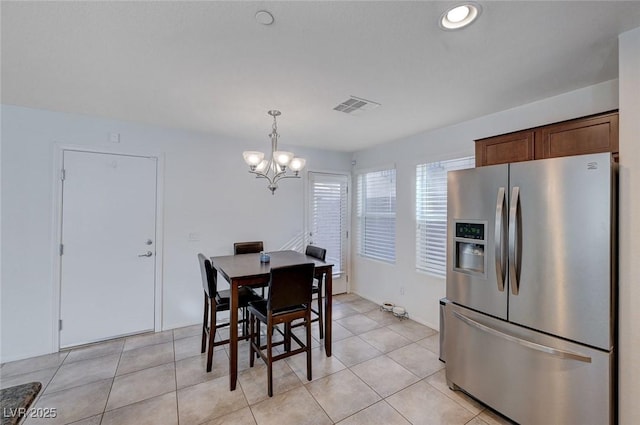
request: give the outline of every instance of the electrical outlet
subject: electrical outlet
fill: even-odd
[[[400,295],[405,295],[405,289],[402,285],[402,287],[400,287]]]
[[[120,133],[109,133],[109,141],[112,143],[120,143]]]

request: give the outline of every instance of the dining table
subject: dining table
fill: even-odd
[[[315,277],[319,279],[324,278],[324,345],[326,357],[331,357],[332,321],[332,272],[333,264],[292,250],[269,251],[270,262],[262,262],[260,253],[243,254],[211,257],[212,265],[223,278],[229,282],[231,295],[230,304],[230,335],[229,339],[230,349],[229,361],[230,391],[236,390],[238,367],[238,289],[243,286],[256,287],[262,287],[267,285],[269,281],[271,268],[309,263],[315,263]]]

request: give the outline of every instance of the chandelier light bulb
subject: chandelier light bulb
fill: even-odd
[[[289,168],[293,171],[297,173],[303,168],[304,168],[306,161],[304,158],[300,158],[294,157],[289,164]]]
[[[263,172],[267,169],[269,162],[270,161],[264,160],[263,160],[255,167],[255,171],[262,172]]]
[[[264,157],[264,153],[263,152],[255,151],[244,151],[243,154],[244,159],[248,166],[256,166],[262,161]]]
[[[294,156],[295,155],[291,152],[281,151],[277,151],[275,152],[274,153],[274,158],[277,164],[281,165],[282,166],[288,166]]]

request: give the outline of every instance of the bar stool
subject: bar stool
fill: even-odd
[[[218,312],[230,310],[230,290],[217,291],[217,270],[211,266],[211,261],[204,255],[200,252],[198,255],[202,279],[202,284],[204,292],[204,312],[201,353],[205,352],[208,341],[207,364],[206,371],[210,372],[212,368],[213,352],[214,345],[216,346],[229,343],[229,339],[215,341],[216,329],[222,327],[229,326],[229,323],[217,324],[216,316]],[[248,339],[247,331],[247,307],[250,301],[258,301],[264,299],[248,287],[240,287],[238,291],[238,306],[242,309],[243,315],[243,334],[242,339]]]
[[[307,365],[307,380],[312,380],[311,351],[311,331],[310,326],[311,320],[311,301],[314,270],[314,263],[296,265],[271,268],[268,296],[267,300],[250,302],[248,306],[250,326],[250,367],[254,366],[255,353],[267,364],[268,390],[269,397],[273,396],[273,387],[272,366],[273,362],[301,353],[306,351]],[[306,331],[306,343],[302,342],[296,335],[291,332],[291,322],[302,318]],[[272,333],[278,324],[284,324],[284,340],[274,344]],[[260,323],[266,323],[266,345],[262,346],[260,340]],[[284,343],[285,352],[274,356],[273,347]],[[291,351],[291,338],[301,347]]]

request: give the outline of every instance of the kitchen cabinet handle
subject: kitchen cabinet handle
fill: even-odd
[[[468,325],[490,334],[528,348],[548,354],[559,358],[575,360],[587,363],[591,363],[592,361],[591,357],[576,352],[565,350],[561,350],[526,340],[504,333],[482,324],[455,311],[453,311],[454,316],[461,320]]]
[[[513,295],[518,295],[519,291],[519,275],[516,262],[517,256],[516,249],[517,251],[518,237],[519,231],[517,217],[519,206],[519,187],[514,186],[512,190],[509,217],[509,243],[508,241],[509,247],[508,252],[510,284]]]
[[[503,244],[504,231],[503,226],[504,222],[505,200],[505,187],[500,187],[498,191],[496,206],[495,225],[495,233],[494,237],[495,245],[495,262],[498,290],[503,293],[505,285],[504,281],[505,279]]]

